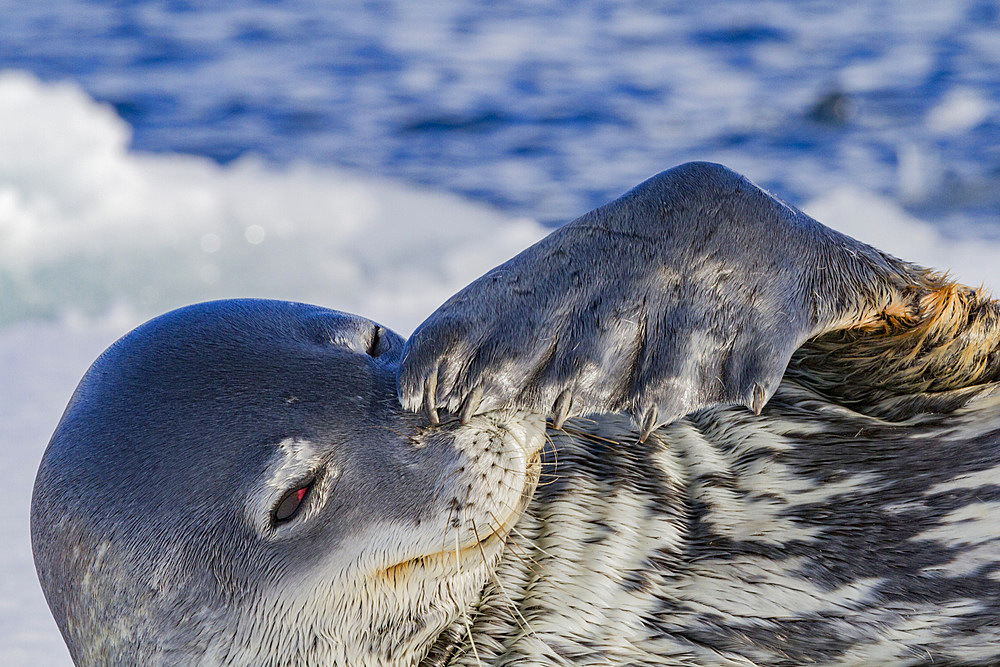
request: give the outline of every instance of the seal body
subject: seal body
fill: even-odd
[[[113,345],[85,375],[42,458],[32,504],[32,542],[43,591],[78,664],[368,665],[983,665],[1000,663],[1000,309],[988,296],[831,231],[721,166],[694,162],[660,174],[614,202],[569,224],[451,297],[407,341],[364,318],[301,304],[246,299],[195,305],[156,318]]]
[[[989,392],[950,415],[926,414],[896,424],[832,406],[821,396],[790,381],[783,384],[759,418],[742,408],[710,408],[659,429],[642,444],[628,419],[571,420],[552,437],[536,495],[512,537],[495,581],[488,582],[468,636],[458,628],[459,648],[432,664],[719,665],[988,665],[1000,658],[1000,395]]]

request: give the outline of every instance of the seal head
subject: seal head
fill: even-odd
[[[531,461],[540,446],[544,421],[516,418],[496,428],[493,417],[479,417],[476,438],[456,437],[453,423],[429,429],[421,417],[402,411],[395,397],[397,368],[403,346],[401,337],[366,319],[302,304],[241,299],[200,304],[166,314],[136,329],[108,349],[84,376],[46,450],[35,485],[31,520],[35,562],[50,606],[76,663],[182,664],[201,660],[222,664],[409,664],[477,596],[485,574],[535,485]]]

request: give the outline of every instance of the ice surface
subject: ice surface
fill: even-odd
[[[132,323],[125,318],[109,318],[102,322],[86,322],[67,319],[57,323],[27,322],[0,329],[0,367],[4,379],[0,389],[0,486],[8,494],[0,513],[0,665],[70,665],[69,656],[47,607],[34,572],[29,539],[28,517],[34,473],[48,438],[79,379],[96,356]]]

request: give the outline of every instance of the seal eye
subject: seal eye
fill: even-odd
[[[280,523],[288,521],[295,516],[302,503],[312,486],[312,479],[301,486],[286,493],[278,504],[274,511],[274,519],[275,523]]]

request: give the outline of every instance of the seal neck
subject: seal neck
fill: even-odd
[[[459,617],[441,633],[432,645],[431,648],[418,667],[445,667],[459,653],[459,649],[468,642],[467,632],[464,619]]]

